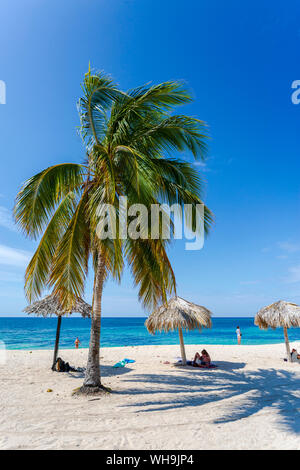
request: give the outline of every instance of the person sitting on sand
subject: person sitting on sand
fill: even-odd
[[[208,353],[204,348],[201,352],[201,357],[200,355],[197,351],[196,353],[192,364],[194,367],[210,367],[211,363],[211,359]]]
[[[295,348],[293,348],[291,354],[291,360],[292,362],[296,362],[300,363],[300,356]]]

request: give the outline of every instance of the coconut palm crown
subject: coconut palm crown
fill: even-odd
[[[103,285],[109,275],[120,281],[125,261],[130,265],[134,281],[139,290],[139,297],[145,307],[154,308],[176,290],[175,277],[166,250],[168,242],[159,234],[158,239],[144,238],[134,239],[122,237],[118,230],[114,237],[100,238],[95,234],[100,223],[104,224],[103,211],[98,209],[109,203],[116,208],[117,216],[122,217],[118,211],[120,196],[127,196],[128,206],[139,202],[150,208],[151,204],[169,203],[190,204],[194,207],[202,201],[203,183],[199,174],[190,163],[177,157],[178,152],[190,151],[195,158],[204,158],[206,153],[207,130],[204,122],[187,116],[173,114],[174,107],[191,102],[191,95],[182,82],[171,81],[152,86],[143,86],[123,93],[112,79],[103,73],[92,73],[89,68],[82,85],[83,95],[78,104],[81,125],[80,132],[86,148],[87,157],[84,163],[62,163],[47,168],[25,182],[17,196],[14,211],[16,222],[26,235],[34,239],[40,238],[38,246],[27,268],[25,276],[25,293],[30,302],[40,297],[44,288],[52,288],[66,309],[70,309],[76,298],[82,297],[91,258],[94,271],[93,310],[89,356],[84,386],[95,388],[101,388],[99,358],[101,304]],[[207,234],[212,221],[212,214],[205,205],[204,212],[204,227]],[[186,222],[190,228],[196,229],[196,214],[194,210]]]

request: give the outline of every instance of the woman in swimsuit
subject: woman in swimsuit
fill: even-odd
[[[202,355],[200,357],[200,355],[197,351],[196,353],[192,365],[195,367],[210,367],[211,361],[210,357],[208,353],[204,348],[201,352]]]
[[[241,335],[242,337],[241,333],[240,328],[241,327],[237,326],[236,330],[238,345],[242,344],[241,343]]]

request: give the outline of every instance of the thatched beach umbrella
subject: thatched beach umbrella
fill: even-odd
[[[300,306],[296,305],[296,304],[283,301],[279,301],[263,308],[256,314],[254,323],[262,329],[266,329],[270,328],[275,329],[278,327],[282,327],[284,331],[285,342],[286,346],[287,358],[291,363],[291,358],[289,342],[288,336],[287,329],[293,327],[300,327]]]
[[[26,307],[23,311],[29,314],[34,314],[37,316],[41,316],[45,317],[52,316],[53,314],[57,315],[58,319],[57,325],[55,347],[54,349],[53,366],[56,362],[59,342],[61,323],[62,316],[65,315],[75,313],[80,313],[84,317],[91,317],[92,307],[80,298],[76,301],[72,309],[68,311],[64,310],[58,298],[53,294],[52,294],[45,297],[44,299],[37,301]]]
[[[193,330],[197,328],[201,331],[202,327],[211,328],[211,317],[212,313],[207,309],[205,307],[194,304],[179,297],[174,297],[154,311],[148,318],[145,323],[148,330],[151,334],[155,334],[156,331],[163,332],[161,331],[168,332],[178,329],[180,342],[182,361],[183,365],[186,365],[186,356],[183,338],[182,330]]]

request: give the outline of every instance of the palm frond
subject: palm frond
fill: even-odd
[[[157,240],[132,240],[128,238],[125,243],[125,254],[132,273],[135,285],[139,287],[139,299],[147,309],[152,309],[162,302],[166,302],[167,296],[177,291],[176,288],[175,276],[165,250],[167,242],[159,239]]]
[[[78,109],[81,123],[80,130],[81,135],[88,148],[92,148],[94,144],[100,145],[105,135],[106,130],[107,114],[106,114],[112,103],[117,97],[122,95],[113,80],[107,75],[102,72],[93,73],[89,70],[85,77],[82,85],[83,97],[78,100]]]
[[[113,104],[107,127],[106,139],[110,146],[123,145],[131,144],[133,135],[135,131],[140,129],[149,123],[159,122],[168,116],[167,112],[172,110],[176,106],[188,103],[192,100],[190,92],[189,92],[182,81],[170,81],[152,86],[143,86],[129,91],[125,94]]]
[[[63,306],[69,308],[73,305],[75,298],[83,296],[85,281],[88,269],[88,264],[90,252],[90,231],[88,223],[86,219],[86,208],[88,201],[88,192],[84,192],[66,229],[58,244],[53,260],[49,284],[54,287],[53,291],[55,295],[58,295]]]
[[[205,122],[197,119],[181,115],[177,115],[161,119],[157,122],[152,122],[148,120],[144,128],[140,127],[132,136],[132,145],[140,149],[141,151],[153,154],[154,151],[156,155],[166,153],[172,155],[173,152],[191,151],[195,159],[205,159],[208,150],[207,141],[209,137],[207,131],[207,126]]]
[[[83,165],[70,163],[65,163],[52,166],[35,175],[25,182],[17,196],[14,208],[14,214],[16,222],[21,229],[29,236],[35,238],[41,234],[50,218],[56,206],[64,196],[65,196],[71,191],[78,191],[83,183],[85,169]]]
[[[184,82],[179,80],[175,81],[167,81],[157,85],[149,86],[145,85],[128,91],[127,94],[135,100],[137,110],[142,110],[150,108],[151,109],[155,108],[157,111],[161,112],[164,110],[170,110],[179,105],[187,104],[192,101],[192,97]]]
[[[31,260],[30,261],[25,274],[25,293],[27,298],[30,303],[40,297],[42,291],[47,285],[51,271],[52,261],[54,255],[61,236],[68,225],[69,221],[72,216],[75,206],[74,195],[72,191],[64,198],[56,210],[49,223]]]
[[[162,202],[167,202],[170,206],[174,204],[179,204],[183,210],[185,205],[192,205],[192,210],[189,217],[185,220],[188,228],[194,231],[197,229],[196,219],[200,214],[196,212],[197,205],[203,205],[203,217],[204,231],[207,236],[214,221],[214,215],[203,202],[205,184],[198,171],[188,162],[177,159],[157,158],[153,162],[150,168],[154,165],[156,178],[158,196],[156,197]]]

